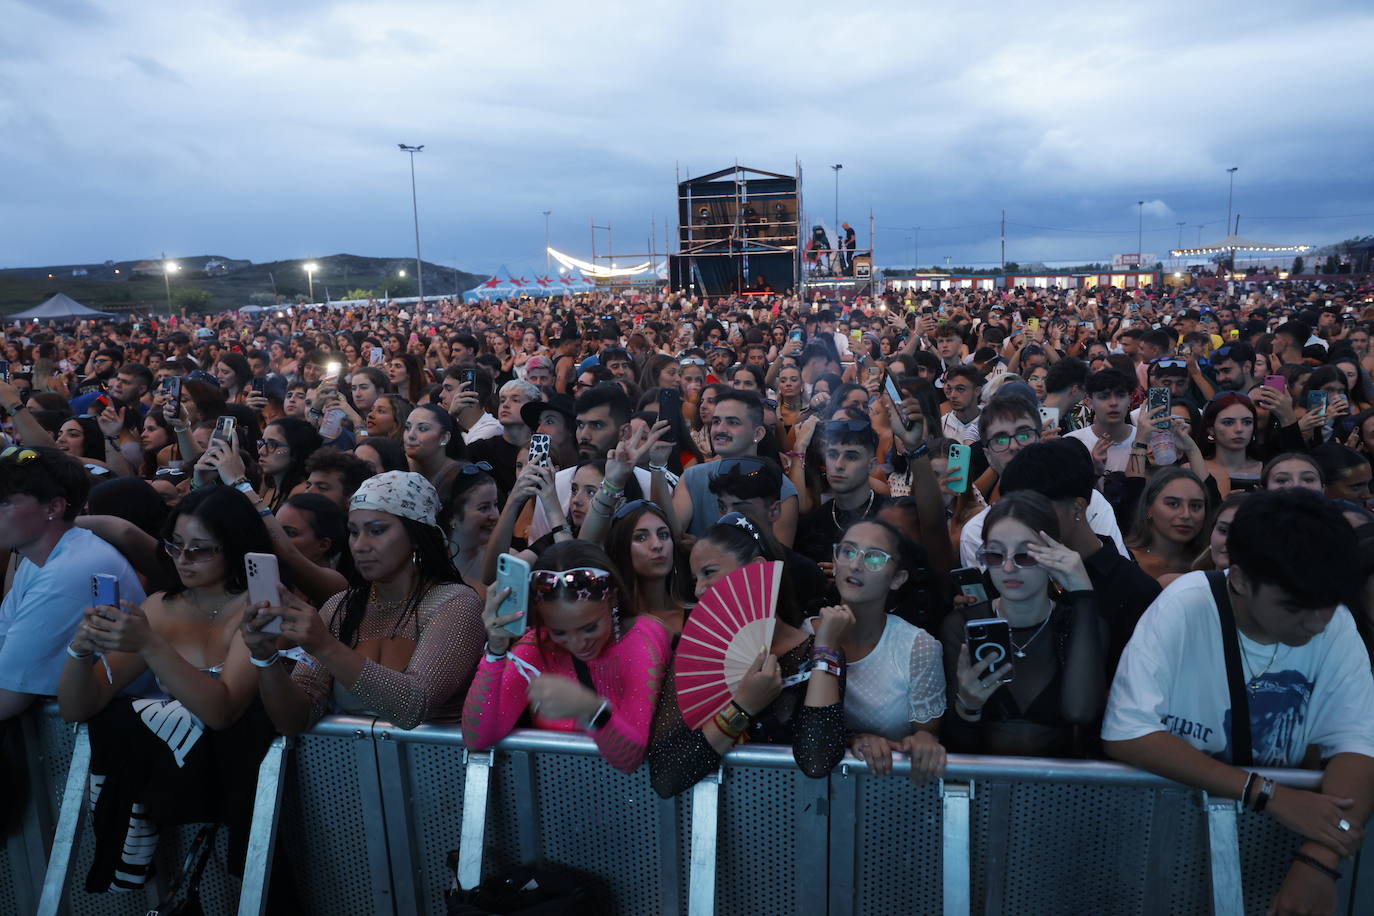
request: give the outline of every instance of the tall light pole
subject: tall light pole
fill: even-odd
[[[1232,235],[1234,232],[1231,221],[1234,181],[1234,174],[1238,169],[1238,167],[1231,167],[1227,169],[1229,177],[1228,192],[1228,215],[1227,220],[1226,235]],[[1235,268],[1235,248],[1232,246],[1229,269],[1234,272]]]
[[[546,272],[545,277],[547,278],[551,270],[551,264],[549,251],[550,237],[550,216],[553,210],[542,210],[545,220],[545,243],[546,265]]]
[[[1138,201],[1138,223],[1137,268],[1143,265],[1143,208],[1144,200]]]
[[[831,167],[834,172],[835,179],[834,204],[835,210],[833,228],[834,238],[832,250],[830,254],[832,275],[837,273],[834,263],[840,243],[838,211],[838,186],[839,172],[843,168],[843,164],[833,164]]]
[[[170,274],[179,270],[179,265],[172,261],[168,261],[164,252],[162,253],[164,273],[164,279],[169,319],[173,314],[172,300],[170,294]]]
[[[422,306],[424,301],[423,270],[420,249],[420,237],[418,223],[418,211],[414,165],[414,154],[423,150],[424,145],[410,146],[403,144],[397,144],[399,149],[409,154],[412,185],[412,202],[416,248],[416,260],[418,295]]]
[[[318,264],[314,262],[307,262],[303,268],[306,272],[308,277],[309,293],[310,304],[314,304],[313,287],[313,275],[318,269]]]

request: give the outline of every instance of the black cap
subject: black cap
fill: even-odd
[[[570,429],[575,429],[576,418],[572,396],[560,393],[555,393],[548,396],[546,400],[528,402],[521,407],[520,414],[522,420],[532,431],[538,428],[540,415],[547,410],[553,410],[568,418]]]

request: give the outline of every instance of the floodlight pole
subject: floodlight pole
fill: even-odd
[[[397,143],[398,148],[409,154],[412,185],[412,203],[416,251],[416,264],[418,293],[421,307],[424,303],[423,268],[421,257],[420,238],[418,223],[418,210],[414,164],[414,154],[423,150],[424,145],[412,146]]]
[[[173,308],[170,293],[170,267],[164,251],[162,254],[162,264],[164,272],[164,279],[169,319],[173,317]]]
[[[1227,169],[1229,177],[1228,192],[1228,202],[1227,235],[1233,234],[1231,221],[1234,181],[1234,175],[1239,167],[1231,167]],[[1231,247],[1231,259],[1230,270],[1235,273],[1235,248]]]
[[[834,235],[830,257],[831,263],[830,267],[832,275],[839,276],[834,263],[838,255],[838,250],[841,244],[838,214],[838,190],[839,172],[843,168],[843,164],[833,164],[831,167],[834,172],[834,222],[832,228]]]
[[[545,231],[546,277],[548,277],[551,270],[551,264],[549,251],[550,239],[550,216],[553,210],[542,210],[545,220]]]
[[[1138,201],[1138,223],[1137,268],[1143,267],[1143,208],[1144,200]]]

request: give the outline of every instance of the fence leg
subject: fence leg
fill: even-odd
[[[970,821],[970,806],[974,793],[973,783],[952,783],[941,780],[942,816],[943,913],[947,916],[971,913]]]
[[[276,844],[284,785],[284,775],[290,743],[289,737],[280,736],[273,740],[260,764],[238,912],[240,916],[261,916],[266,910],[272,863]]]
[[[708,916],[714,912],[718,835],[719,793],[722,774],[718,771],[699,781],[692,789],[692,808],[688,911],[689,916]]]
[[[485,829],[494,752],[490,751],[477,752],[467,751],[465,755],[465,780],[457,878],[460,889],[471,890],[480,884],[484,853]]]
[[[84,723],[76,726],[75,741],[62,798],[60,812],[45,876],[37,916],[55,916],[64,909],[69,879],[78,840],[86,812],[86,792],[91,760],[91,751],[88,732]]]
[[[1237,814],[1237,802],[1226,799],[1214,799],[1204,795],[1208,830],[1211,885],[1214,916],[1228,916],[1244,914],[1244,905],[1239,852]]]

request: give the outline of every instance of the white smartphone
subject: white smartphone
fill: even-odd
[[[322,439],[329,441],[339,436],[342,432],[345,413],[341,408],[333,408],[327,412],[319,428],[319,433]]]
[[[551,438],[546,434],[536,433],[531,436],[529,447],[529,462],[544,467],[550,466],[550,460]]]
[[[496,579],[493,588],[497,590],[508,588],[512,591],[501,603],[497,611],[499,617],[519,611],[523,615],[517,620],[507,624],[501,628],[515,637],[523,636],[527,628],[530,567],[525,560],[510,554],[503,554],[498,558]]]
[[[272,606],[280,606],[281,598],[278,587],[280,582],[278,561],[276,556],[272,554],[250,552],[245,554],[245,566],[250,604],[266,601]],[[281,616],[276,616],[263,627],[262,632],[279,634],[281,630]]]
[[[1060,417],[1060,409],[1056,407],[1048,407],[1043,405],[1039,407],[1039,413],[1042,424],[1042,429],[1058,426]]]

